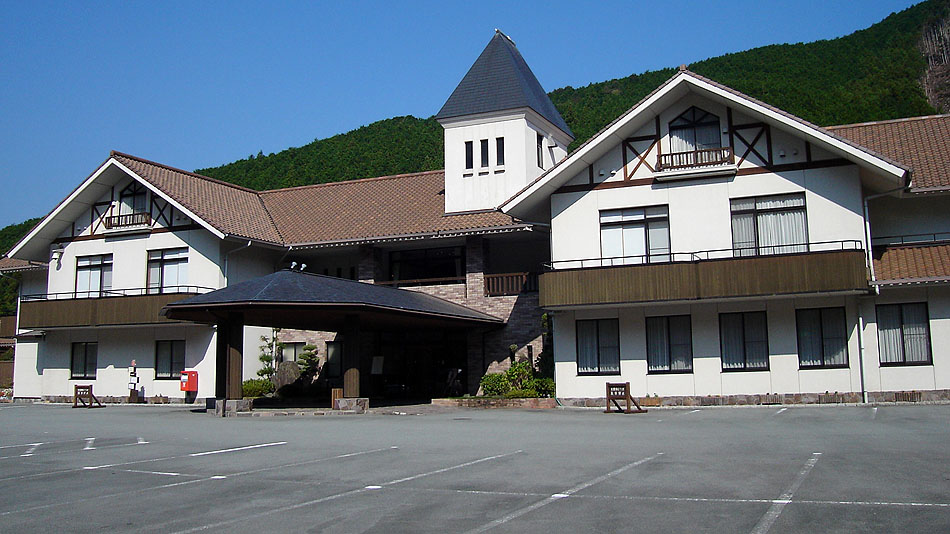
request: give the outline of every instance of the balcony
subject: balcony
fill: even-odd
[[[614,258],[554,262],[552,270],[540,276],[540,305],[548,308],[611,304],[659,302],[804,294],[828,292],[861,292],[869,289],[865,254],[859,241],[837,241],[794,246],[808,251],[766,255],[747,255],[750,251],[717,250],[683,253],[661,256],[662,263],[644,257]]]
[[[655,178],[660,181],[676,179],[693,178],[725,174],[734,174],[737,168],[733,151],[731,147],[721,147],[708,149],[699,149],[691,151],[662,154],[658,156]]]
[[[179,301],[196,294],[208,292],[213,289],[195,286],[177,286],[162,289],[163,293],[156,293],[157,288],[143,288],[119,290],[108,290],[100,292],[79,292],[26,295],[21,298],[20,309],[20,329],[32,329],[75,327],[118,326],[177,323],[159,315],[160,310],[168,303]]]
[[[491,274],[484,274],[484,296],[509,296],[538,291],[538,273],[521,272],[519,273]]]
[[[137,212],[135,213],[105,216],[102,219],[103,226],[108,231],[118,231],[143,228],[151,226],[152,223],[151,214],[143,212]]]

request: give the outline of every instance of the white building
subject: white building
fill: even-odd
[[[926,391],[924,398],[949,398],[950,383],[950,273],[950,116],[940,116],[822,129],[682,68],[676,75],[500,207],[506,214],[551,223],[551,270],[541,276],[541,305],[553,313],[557,395],[566,399],[604,397],[605,382],[630,382],[633,395],[668,397],[668,402],[729,402],[762,402],[766,394],[782,394],[793,400],[813,402],[826,392],[843,394],[823,401],[895,398],[888,392]]]

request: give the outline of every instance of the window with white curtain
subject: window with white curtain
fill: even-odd
[[[830,308],[802,309],[796,310],[796,323],[800,368],[825,368],[848,367],[847,340],[847,327],[844,307],[832,307]]]
[[[112,288],[112,279],[113,257],[111,253],[106,255],[82,256],[77,258],[75,292],[76,298],[100,297],[108,293]]]
[[[672,153],[683,152],[715,148],[720,148],[722,143],[719,117],[694,106],[688,109],[672,121],[669,126]]]
[[[602,266],[617,265],[670,262],[670,236],[668,206],[654,206],[654,207],[605,210],[600,212],[601,236],[601,250]]]
[[[178,379],[185,367],[185,340],[161,340],[156,342],[155,371],[155,375],[156,379]]]
[[[750,256],[808,252],[807,222],[804,194],[791,194],[735,199],[731,200],[733,246],[734,256]]]
[[[577,363],[579,374],[619,374],[619,319],[600,319],[596,320],[576,320]]]
[[[720,334],[722,367],[723,371],[769,370],[767,325],[766,312],[726,313],[720,314]]]
[[[169,249],[148,251],[147,288],[148,294],[175,292],[181,291],[183,286],[187,285],[187,263],[188,248]]]
[[[880,305],[876,307],[880,360],[881,366],[896,365],[932,365],[932,354],[930,340],[928,309],[926,303],[906,303],[898,304]]]
[[[687,373],[692,371],[691,321],[689,314],[680,316],[646,317],[646,329],[648,373]]]

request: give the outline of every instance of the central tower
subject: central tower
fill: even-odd
[[[445,156],[445,213],[453,213],[494,209],[564,157],[573,138],[572,133],[509,37],[497,29],[493,37],[435,117],[444,128]]]

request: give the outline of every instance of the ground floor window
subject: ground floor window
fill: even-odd
[[[77,342],[72,344],[71,361],[71,379],[95,379],[97,367],[97,342]]]
[[[280,362],[296,362],[303,352],[302,348],[307,344],[303,342],[284,342],[279,350],[281,354]]]
[[[804,309],[796,310],[796,322],[800,368],[822,368],[847,367],[848,363],[847,344],[847,329],[844,306],[830,308]]]
[[[576,321],[577,357],[578,374],[619,374],[619,319],[600,319],[598,320],[582,320]]]
[[[328,378],[338,378],[342,376],[342,358],[343,346],[341,341],[328,341],[326,344],[326,349],[327,359],[324,370],[325,376]]]
[[[722,365],[723,371],[764,370],[768,370],[769,366],[768,357],[768,342],[766,312],[727,313],[720,314],[720,333]]]
[[[646,317],[646,329],[648,373],[663,373],[692,372],[691,322],[689,314],[680,316],[654,317]]]
[[[162,340],[156,342],[155,373],[156,379],[180,379],[181,373],[185,366],[185,340]]]
[[[903,304],[878,305],[876,311],[879,343],[880,361],[881,365],[927,365],[932,364],[932,358],[929,327],[929,316],[926,303],[907,303]]]

